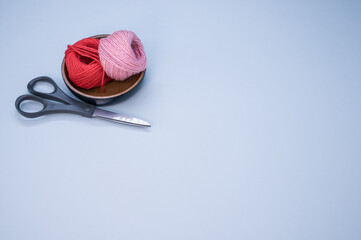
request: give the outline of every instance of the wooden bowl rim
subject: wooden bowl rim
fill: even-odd
[[[106,96],[96,96],[88,94],[85,93],[75,88],[69,81],[66,71],[65,57],[64,56],[61,66],[61,70],[63,79],[66,85],[73,91],[82,96],[94,99],[108,99],[120,96],[128,92],[138,85],[138,84],[142,79],[144,76],[146,70],[142,71],[139,76],[139,77],[135,83],[128,88],[118,93],[112,95]],[[101,34],[92,36],[90,37],[94,38],[103,38],[109,35],[110,34]],[[117,81],[115,80],[111,79],[114,81]]]

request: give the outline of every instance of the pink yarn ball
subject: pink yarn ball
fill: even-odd
[[[129,77],[140,72],[145,70],[146,66],[146,58],[143,46],[140,40],[133,32],[129,31],[121,30],[113,33],[105,38],[100,39],[99,47],[98,48],[100,61],[105,71],[108,76],[115,80],[124,80]]]

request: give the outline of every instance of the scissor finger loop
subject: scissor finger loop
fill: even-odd
[[[36,90],[35,87],[37,83],[41,83],[41,82],[49,84],[53,86],[53,91],[49,93],[54,93],[59,89],[55,82],[50,77],[43,76],[35,78],[28,83],[27,87],[29,91],[30,92],[34,94],[34,92],[39,93],[44,93]]]
[[[27,95],[22,95],[17,98],[15,104],[15,106],[19,113],[24,116],[30,118],[35,118],[44,115],[44,110],[46,110],[48,106],[48,102],[40,97],[33,95],[25,94]],[[21,104],[25,101],[29,101],[27,100],[37,102],[43,105],[43,108],[38,111],[33,112],[29,112],[25,111],[22,109]]]
[[[79,102],[75,100],[66,95],[55,82],[54,80],[49,77],[45,76],[35,78],[29,82],[27,86],[28,90],[30,93],[43,98],[59,102],[66,104],[72,104],[77,103]],[[48,83],[52,85],[55,89],[53,91],[49,93],[38,91],[35,89],[35,85],[41,82]]]

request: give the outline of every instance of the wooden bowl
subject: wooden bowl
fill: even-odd
[[[143,79],[145,74],[145,70],[128,78],[123,81],[117,81],[112,79],[104,85],[104,93],[100,87],[96,87],[91,89],[84,89],[77,86],[69,79],[66,65],[64,57],[61,67],[62,75],[63,79],[66,85],[73,94],[80,99],[88,103],[96,105],[103,105],[108,104],[129,94],[135,90],[137,85],[140,84],[141,80]],[[110,34],[104,34],[92,36],[92,38],[96,38],[99,39],[107,36]]]

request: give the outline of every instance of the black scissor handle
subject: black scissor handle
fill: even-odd
[[[64,104],[52,102],[45,99],[39,96],[27,94],[18,97],[15,102],[15,106],[18,112],[22,115],[28,118],[34,118],[45,115],[49,114],[58,113],[69,113],[81,115],[85,117],[92,117],[95,110],[95,106],[87,104],[82,103],[80,104],[76,103],[72,104]],[[44,108],[36,112],[26,112],[21,109],[21,103],[26,100],[35,101],[41,103]]]
[[[35,78],[28,83],[27,87],[29,92],[34,95],[47,99],[57,101],[65,104],[69,104],[82,103],[71,98],[65,94],[55,82],[54,80],[49,77],[45,76],[43,76]],[[43,82],[51,84],[54,88],[53,92],[49,93],[42,92],[35,90],[35,85],[40,82]]]
[[[15,102],[15,106],[18,112],[22,115],[28,118],[33,118],[38,117],[44,115],[44,114],[42,111],[46,108],[47,104],[47,102],[43,99],[39,97],[33,95],[25,94],[27,95],[22,95],[17,98]],[[27,101],[25,100],[29,100],[38,102],[42,104],[44,108],[36,112],[27,112],[22,110],[20,105],[23,101]]]

